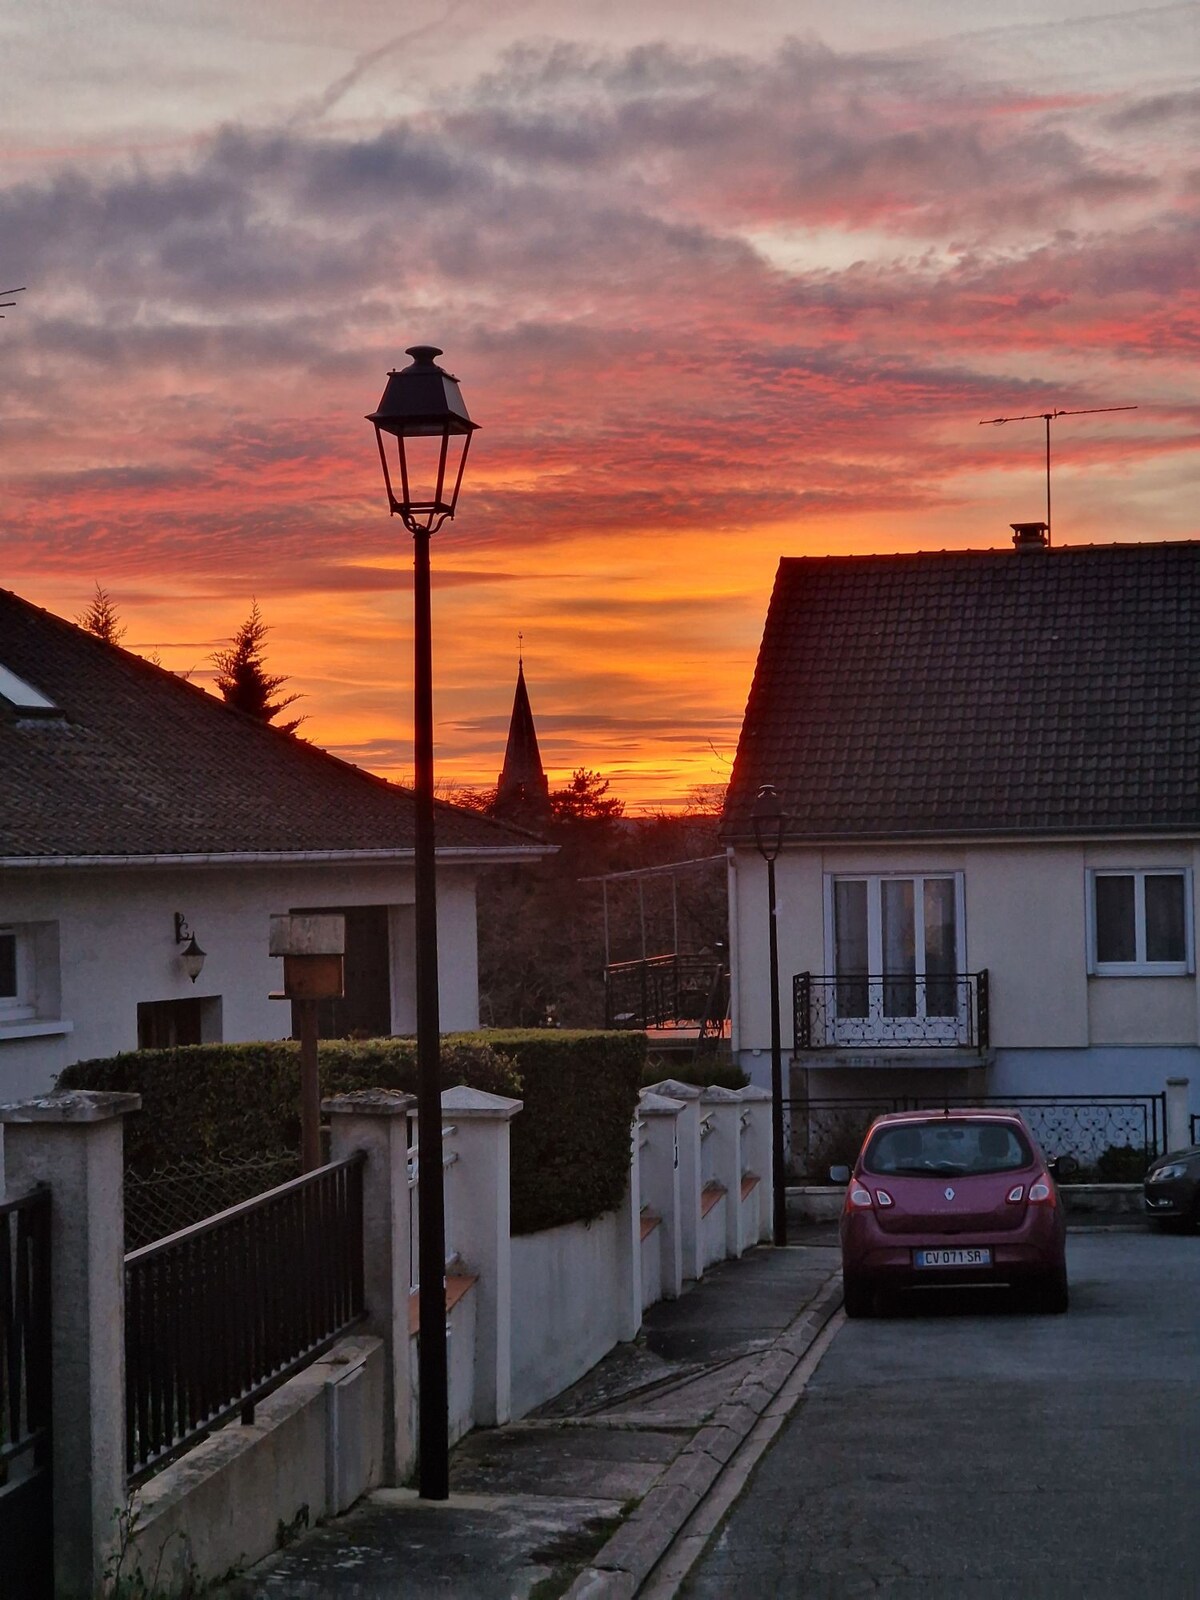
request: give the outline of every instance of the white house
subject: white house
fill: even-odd
[[[1195,956],[1197,858],[1200,847],[1200,542],[1048,548],[1041,525],[1019,525],[1014,550],[781,560],[748,704],[723,825],[730,867],[735,1053],[757,1082],[767,1082],[770,1043],[766,867],[756,848],[750,811],[761,785],[775,785],[787,820],[776,870],[784,1041],[795,1096],[1159,1094],[1172,1075],[1190,1078],[1193,1113],[1200,1107],[1200,1007]]]
[[[413,795],[240,713],[198,688],[0,589],[0,1102],[42,1093],[69,1062],[149,1045],[287,1037],[292,1030],[288,1007],[270,995],[281,987],[281,963],[268,957],[269,916],[279,912],[327,909],[346,913],[346,999],[326,1004],[323,1032],[408,1033],[414,1028]],[[436,812],[441,1023],[447,1031],[478,1026],[475,877],[484,866],[539,858],[548,848],[527,832],[444,804]],[[193,935],[206,957],[194,982],[180,960]]]

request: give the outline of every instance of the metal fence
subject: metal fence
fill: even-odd
[[[138,1483],[216,1426],[238,1415],[252,1421],[254,1404],[330,1346],[363,1316],[362,1153],[329,1165],[126,1256],[126,1467],[131,1483]]]
[[[606,1001],[606,1027],[620,1029],[677,1029],[698,1030],[701,1037],[721,1034],[729,1004],[729,975],[722,963],[707,956],[670,954],[610,964],[605,971]]]
[[[803,972],[793,976],[793,1038],[796,1051],[836,1048],[885,1050],[944,1048],[985,1050],[989,1043],[989,1009],[988,972],[901,976],[867,974],[832,975]]]
[[[1200,1144],[1200,1114],[1192,1113],[1190,1119],[1190,1127],[1189,1138],[1192,1145]]]
[[[170,1167],[144,1174],[127,1172],[124,1184],[125,1250],[135,1250],[193,1225],[298,1176],[300,1160],[295,1150],[248,1158],[219,1157],[207,1161],[180,1159]]]
[[[0,1201],[0,1548],[4,1553],[0,1571],[0,1588],[5,1593],[39,1596],[52,1591],[50,1190],[41,1186],[23,1197]]]
[[[1081,1165],[1070,1181],[1137,1182],[1154,1157],[1165,1150],[1165,1094],[1152,1093],[1120,1096],[955,1096],[953,1104],[1020,1111],[1047,1156],[1072,1154]],[[945,1106],[945,1097],[891,1097],[794,1100],[787,1102],[789,1173],[799,1181],[827,1183],[830,1165],[853,1165],[870,1121],[884,1113],[909,1110],[935,1110]]]

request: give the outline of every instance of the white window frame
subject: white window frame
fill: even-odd
[[[18,924],[0,924],[0,934],[14,936],[15,942],[16,995],[0,995],[0,1023],[16,1023],[36,1017],[36,956],[34,940],[26,929]]]
[[[1092,976],[1186,976],[1195,972],[1192,869],[1188,867],[1114,867],[1088,868],[1086,901],[1088,974]],[[1145,958],[1145,879],[1156,876],[1178,877],[1183,880],[1185,957],[1182,961],[1150,961]],[[1103,877],[1132,877],[1134,881],[1135,959],[1130,962],[1101,962],[1097,955],[1096,880]]]
[[[912,868],[893,870],[834,870],[825,872],[823,886],[824,918],[825,972],[831,978],[836,976],[834,891],[836,882],[856,881],[878,886],[867,890],[872,944],[879,944],[878,922],[883,882],[897,880],[913,882],[915,890],[928,879],[952,879],[954,884],[956,928],[955,975],[966,973],[966,917],[965,872],[957,868]],[[883,1043],[889,1036],[899,1044],[911,1036],[934,1043],[962,1042],[968,1019],[965,1009],[930,1026],[928,1019],[891,1019],[885,1024],[880,1021],[880,985],[875,983],[870,998],[873,1031]],[[830,1021],[830,1043],[854,1043],[855,1023],[848,1024],[849,1038],[841,1039],[839,1023]],[[923,975],[923,959],[918,968]]]

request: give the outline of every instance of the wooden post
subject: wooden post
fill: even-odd
[[[300,1085],[301,1154],[303,1172],[315,1171],[321,1164],[319,1131],[320,1097],[318,1057],[318,1021],[317,1000],[309,998],[295,1000],[299,1023],[301,1072]]]

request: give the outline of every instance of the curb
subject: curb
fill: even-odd
[[[768,1348],[738,1386],[691,1439],[627,1519],[596,1554],[566,1592],[564,1600],[632,1600],[796,1370],[842,1303],[841,1271],[836,1269],[814,1299]]]

